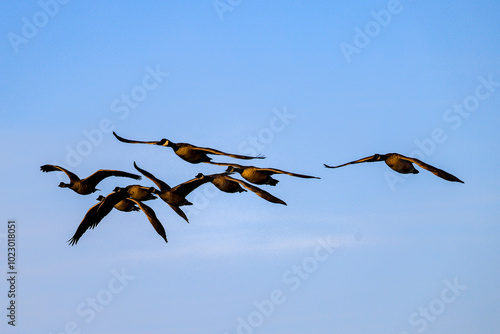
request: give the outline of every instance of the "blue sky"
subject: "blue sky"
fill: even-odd
[[[463,1],[451,3],[428,1],[216,1],[149,2],[113,1],[103,3],[50,0],[0,3],[0,71],[1,183],[0,240],[2,273],[7,276],[6,234],[8,219],[17,221],[18,285],[16,328],[10,327],[2,314],[1,333],[311,333],[499,333],[500,289],[499,253],[500,183],[497,176],[500,108],[500,4],[495,1]],[[224,167],[183,162],[169,148],[119,143],[110,132],[114,130],[123,137],[146,140],[169,139],[241,154],[265,154],[266,160],[239,161],[223,156],[213,160],[277,168],[322,177],[309,180],[280,175],[277,187],[260,186],[286,202],[287,206],[271,204],[251,193],[231,194],[218,192],[208,183],[187,197],[196,205],[186,210],[191,224],[187,224],[162,201],[149,202],[167,231],[168,245],[156,234],[143,213],[111,212],[95,230],[88,231],[74,248],[66,243],[97,196],[138,181],[110,177],[99,184],[100,193],[84,196],[56,186],[67,178],[61,173],[40,173],[41,164],[59,164],[84,178],[101,168],[134,172],[133,161],[173,186],[198,175],[222,172]],[[380,162],[325,170],[323,163],[334,165],[388,151],[413,156],[458,176],[465,184],[447,182],[422,169],[418,175],[400,176]],[[6,279],[0,284],[3,313],[8,304]],[[152,185],[146,178],[138,183]]]

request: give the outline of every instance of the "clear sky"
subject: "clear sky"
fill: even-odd
[[[104,2],[42,0],[17,2],[3,1],[0,5],[0,91],[1,163],[0,258],[1,277],[7,277],[7,220],[15,219],[17,230],[16,327],[7,324],[9,281],[0,280],[1,333],[246,333],[500,333],[500,182],[498,177],[500,130],[500,3],[496,1],[247,1],[243,0]],[[127,138],[146,140],[169,139],[241,154],[264,154],[266,160],[242,161],[220,156],[213,160],[270,167],[317,176],[322,179],[302,179],[280,174],[278,186],[260,186],[286,202],[287,206],[269,203],[249,192],[238,194],[221,193],[208,183],[187,197],[195,205],[186,209],[189,225],[160,200],[149,202],[167,231],[168,245],[154,231],[143,212],[125,213],[114,210],[93,230],[86,232],[74,248],[66,243],[99,194],[107,195],[115,187],[131,184],[154,185],[147,179],[108,178],[99,184],[101,191],[85,196],[56,186],[67,179],[63,173],[41,173],[42,164],[58,164],[84,178],[101,168],[135,172],[133,161],[172,186],[202,174],[219,173],[224,167],[183,162],[170,148],[119,143],[112,135],[112,130]],[[465,184],[447,182],[422,169],[418,175],[401,176],[381,162],[326,170],[324,163],[334,165],[389,151],[415,157],[458,176]]]

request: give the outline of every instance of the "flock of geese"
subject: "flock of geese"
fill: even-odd
[[[188,218],[180,207],[193,204],[185,198],[194,190],[204,184],[210,182],[221,191],[229,193],[238,193],[250,190],[260,197],[272,203],[287,205],[284,201],[254,185],[266,185],[275,186],[279,181],[273,178],[273,174],[284,174],[301,178],[311,178],[320,179],[318,177],[294,173],[272,168],[263,168],[252,166],[245,166],[233,163],[213,162],[209,155],[220,155],[242,160],[265,159],[264,155],[250,156],[226,153],[212,148],[200,147],[185,143],[175,143],[166,139],[158,141],[142,141],[125,139],[113,132],[114,136],[121,142],[135,144],[149,144],[170,147],[178,157],[192,164],[205,163],[228,167],[223,173],[207,175],[200,173],[194,178],[172,187],[149,172],[141,168],[134,162],[134,166],[136,170],[151,181],[155,186],[148,187],[135,184],[124,187],[117,187],[107,196],[100,195],[97,199],[98,203],[92,206],[86,213],[72,238],[68,241],[70,245],[75,245],[87,230],[95,228],[105,216],[109,214],[113,208],[124,212],[137,211],[143,211],[157,233],[167,242],[165,229],[153,210],[144,202],[158,197],[167,204],[181,217],[188,222]],[[417,174],[418,172],[413,163],[448,181],[464,183],[460,179],[445,171],[427,164],[417,159],[408,157],[395,153],[378,154],[336,166],[323,165],[328,168],[336,168],[356,163],[383,161],[396,172],[404,174]],[[64,188],[69,188],[79,194],[87,195],[99,190],[95,187],[104,179],[112,176],[117,177],[124,177],[140,180],[142,175],[116,170],[101,169],[82,180],[75,174],[62,167],[54,165],[43,165],[39,168],[43,172],[63,171],[68,177],[69,183],[60,182],[59,187]],[[236,173],[240,174],[245,181],[229,176]]]

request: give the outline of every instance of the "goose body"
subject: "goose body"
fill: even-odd
[[[130,140],[119,136],[114,132],[113,133],[114,135],[120,142],[158,145],[172,148],[176,155],[177,155],[182,159],[190,163],[196,164],[201,163],[212,163],[212,158],[208,156],[208,154],[229,156],[230,157],[240,159],[263,159],[263,156],[256,156],[256,157],[234,154],[224,152],[211,148],[201,147],[186,143],[175,143],[167,139],[163,139],[159,141],[144,141]]]
[[[128,198],[125,198],[114,205],[114,208],[120,211],[128,212],[133,211],[140,211],[139,207],[136,206],[135,202]],[[105,197],[101,195],[96,199],[101,202]]]
[[[253,192],[260,197],[268,201],[273,203],[286,205],[286,203],[280,199],[265,191],[259,188],[241,180],[236,179],[229,176],[230,173],[225,173],[206,175],[206,176],[200,173],[195,177],[209,179],[211,183],[215,185],[218,189],[224,192],[230,193],[243,192],[248,191],[243,188],[245,188]]]
[[[157,197],[153,195],[155,188],[153,187],[146,187],[138,185],[130,185],[126,187],[129,197],[136,200],[142,201],[153,200]]]
[[[90,208],[79,225],[73,237],[68,241],[70,245],[76,245],[83,234],[89,229],[95,228],[105,216],[109,214],[113,208],[127,212],[140,210],[144,212],[157,233],[167,242],[166,234],[163,226],[152,209],[143,203],[137,200],[127,198],[128,193],[126,188],[120,188],[105,197],[101,196],[97,198],[101,201]],[[122,207],[122,203],[126,203]]]
[[[240,174],[243,178],[249,182],[260,185],[265,184],[275,186],[279,181],[271,177],[271,175],[276,174],[284,174],[296,177],[303,178],[314,178],[319,179],[319,177],[312,176],[300,174],[284,171],[279,169],[271,168],[263,168],[252,166],[244,166],[236,164],[224,163],[214,163],[218,165],[228,166],[225,172],[236,172]]]
[[[427,170],[439,177],[448,181],[464,183],[464,182],[453,175],[443,170],[430,165],[418,159],[409,157],[396,153],[389,153],[385,154],[378,154],[336,166],[330,166],[325,164],[324,166],[328,168],[335,168],[342,167],[347,165],[365,162],[372,162],[383,161],[393,170],[399,173],[406,174],[418,174],[419,172],[413,164],[417,164],[418,166]]]
[[[83,179],[81,179],[75,174],[62,167],[54,165],[44,165],[39,168],[43,172],[62,171],[69,177],[70,181],[69,183],[60,182],[59,187],[64,188],[69,188],[78,193],[84,195],[90,194],[100,189],[96,189],[97,184],[101,182],[105,178],[113,176],[121,177],[125,177],[132,178],[138,180],[142,177],[139,175],[117,170],[111,170],[101,169],[97,171],[88,177]]]
[[[180,208],[180,206],[189,205],[193,204],[186,199],[187,195],[201,185],[211,181],[206,178],[194,178],[178,185],[172,188],[163,181],[157,178],[149,172],[138,167],[134,161],[134,167],[146,177],[150,179],[159,188],[154,190],[155,194],[157,195],[173,209],[176,213],[189,222],[188,218]]]

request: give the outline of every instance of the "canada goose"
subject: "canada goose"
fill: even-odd
[[[69,184],[62,182],[58,186],[63,188],[67,187],[82,195],[87,195],[99,190],[95,188],[99,182],[100,182],[105,178],[112,176],[134,178],[132,179],[140,180],[142,176],[134,174],[117,170],[109,170],[101,169],[97,171],[88,177],[84,179],[80,179],[77,175],[69,171],[62,167],[54,165],[44,165],[39,168],[43,172],[62,171],[67,174],[70,180]]]
[[[107,196],[102,198],[100,202],[90,208],[79,225],[73,237],[68,241],[70,245],[75,245],[81,237],[89,228],[91,229],[95,228],[104,217],[112,211],[113,207],[117,208],[116,205],[125,200],[130,200],[132,203],[137,205],[146,215],[148,219],[158,234],[167,242],[166,233],[164,227],[158,219],[154,211],[147,205],[137,200],[131,199],[127,199],[128,194],[126,188],[121,188],[117,191],[112,193]]]
[[[206,175],[206,176],[200,173],[195,178],[207,178],[221,191],[229,193],[242,192],[247,191],[240,186],[242,186],[253,192],[260,197],[270,202],[280,204],[286,205],[286,203],[280,199],[261,189],[241,180],[236,179],[229,176],[230,173],[222,173],[218,174]]]
[[[126,189],[120,189],[116,192],[112,192],[105,197],[98,203],[93,206],[88,210],[72,238],[68,241],[70,245],[75,245],[83,234],[90,228],[94,229],[93,228],[110,212],[117,203],[124,199],[128,196]]]
[[[285,174],[296,177],[305,178],[314,178],[319,179],[319,177],[311,176],[300,174],[293,173],[273,168],[261,168],[253,166],[244,166],[236,164],[228,163],[214,163],[222,166],[228,166],[225,172],[236,172],[240,174],[243,178],[252,183],[257,184],[267,184],[273,186],[275,186],[279,181],[271,177],[271,175],[276,174]]]
[[[443,170],[437,168],[433,166],[427,164],[418,159],[414,158],[407,157],[396,153],[388,153],[386,154],[378,154],[347,163],[337,166],[331,166],[324,164],[326,168],[336,168],[352,164],[367,162],[385,161],[385,162],[390,168],[399,173],[406,174],[416,174],[420,172],[414,167],[413,163],[431,172],[439,177],[449,181],[456,182],[465,183],[453,175]]]
[[[155,188],[153,187],[146,187],[138,185],[130,185],[126,187],[126,188],[130,198],[141,201],[153,200],[157,197],[153,195]],[[116,190],[120,187],[116,187],[114,191],[118,191]]]
[[[211,181],[207,178],[195,178],[187,181],[172,188],[167,184],[163,181],[157,178],[152,174],[138,167],[134,161],[134,167],[145,176],[151,180],[159,189],[155,189],[154,192],[165,202],[179,215],[183,218],[189,223],[188,219],[184,212],[178,207],[186,205],[193,205],[185,197],[194,190],[201,185]]]
[[[128,198],[125,198],[114,205],[114,208],[118,210],[126,212],[135,211],[139,211],[140,209],[135,204],[135,202]],[[103,195],[99,195],[97,199],[97,200],[101,202],[105,197]],[[116,187],[114,191],[117,191]]]
[[[215,149],[202,147],[198,147],[187,143],[175,143],[169,140],[165,139],[158,141],[142,141],[130,140],[123,138],[119,136],[113,131],[114,136],[120,141],[127,143],[133,143],[150,144],[171,147],[178,156],[184,160],[191,163],[195,164],[203,162],[206,163],[211,163],[212,158],[208,157],[207,154],[223,155],[239,159],[262,159],[266,157],[262,156],[254,156],[256,157],[249,156],[226,153]]]

